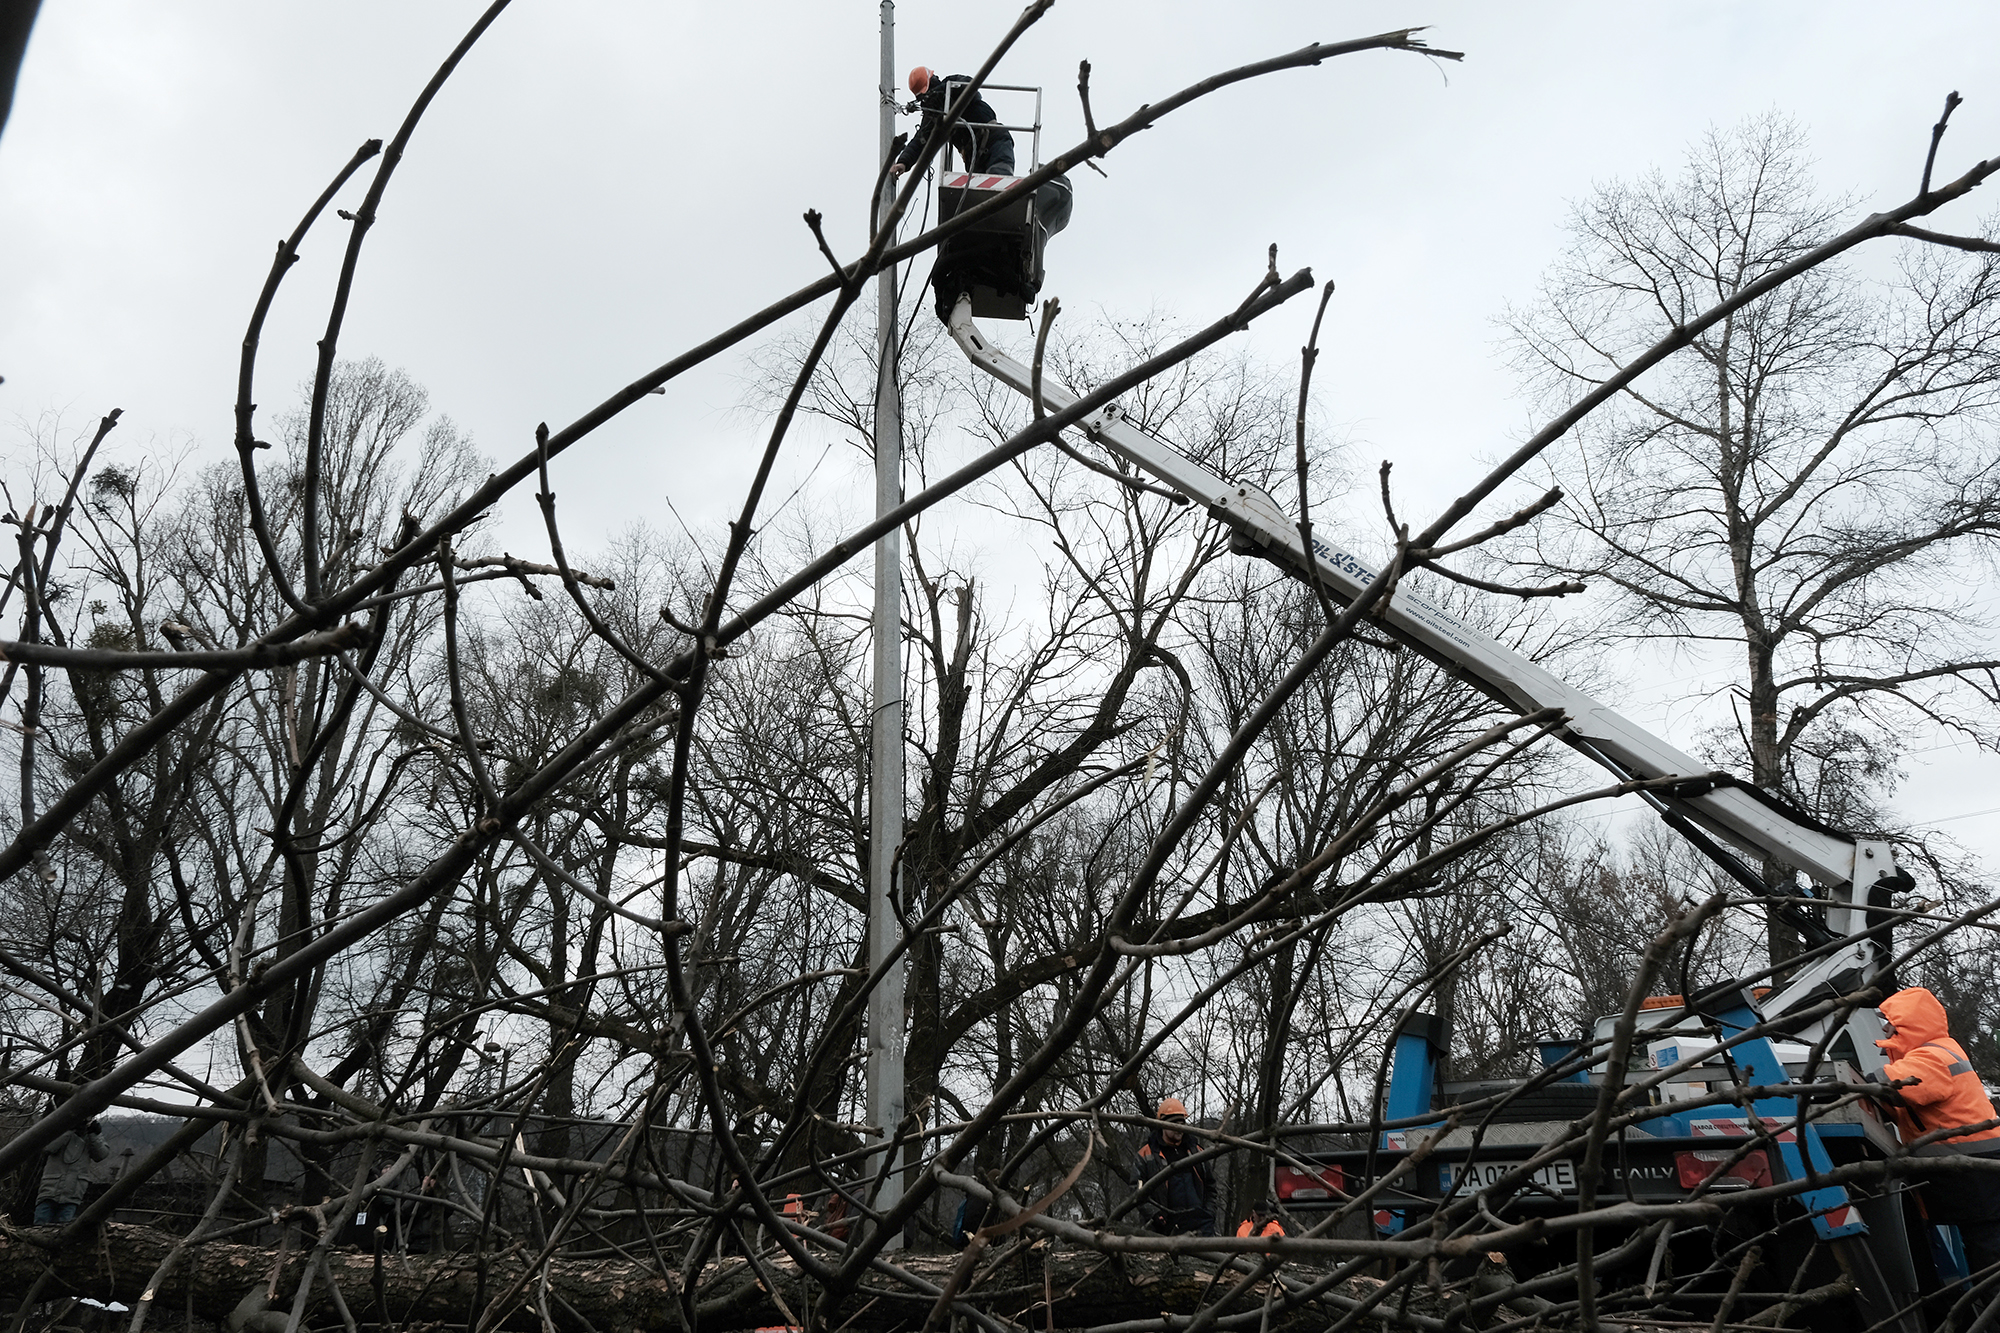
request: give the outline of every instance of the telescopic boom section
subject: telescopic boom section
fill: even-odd
[[[1829,891],[1828,935],[1854,937],[1866,928],[1866,908],[1886,905],[1885,891],[1909,887],[1886,843],[1863,841],[1823,829],[1741,785],[1715,785],[1712,774],[1696,760],[1504,645],[1475,630],[1403,583],[1398,585],[1380,621],[1396,638],[1462,675],[1493,698],[1524,713],[1554,707],[1566,714],[1564,740],[1624,781],[1684,777],[1687,784],[1651,793],[1657,808],[1699,845],[1712,833],[1756,859],[1773,858],[1799,869]],[[1114,403],[1082,419],[1081,426],[1100,445],[1204,507],[1248,545],[1303,580],[1316,578],[1336,601],[1351,601],[1378,576],[1366,562],[1314,534],[1310,554],[1301,542],[1299,527],[1260,487],[1223,479],[1126,421]],[[1773,1017],[1834,985],[1847,991],[1873,977],[1886,958],[1882,943],[1858,938],[1830,958],[1819,959],[1761,1007]],[[1027,397],[1033,394],[1032,373],[991,343],[975,325],[968,300],[960,299],[947,323],[953,337],[974,365]],[[1061,410],[1077,400],[1044,376],[1041,393],[1047,410]],[[1742,862],[1710,845],[1741,878]]]

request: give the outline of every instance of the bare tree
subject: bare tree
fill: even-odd
[[[1837,826],[1876,828],[1914,724],[1935,723],[1992,748],[2000,682],[1987,641],[1993,622],[1967,591],[1966,571],[1990,567],[2000,529],[2000,469],[1993,444],[2000,421],[2000,271],[1993,254],[1913,243],[1882,277],[1845,264],[1826,264],[1688,339],[1688,353],[1626,388],[1545,461],[1567,497],[1548,523],[1535,526],[1520,561],[1540,574],[1589,577],[1607,590],[1590,629],[1595,640],[1667,643],[1678,661],[1699,660],[1708,644],[1738,659],[1727,692],[1735,724],[1715,737],[1715,754],[1744,763],[1752,781]],[[1826,242],[1850,204],[1816,189],[1799,128],[1775,113],[1704,137],[1679,170],[1603,185],[1571,213],[1569,251],[1547,276],[1538,302],[1512,317],[1524,371],[1544,403],[1560,404],[1604,382],[1703,308],[1746,290]],[[1795,933],[1773,924],[1773,958],[1797,951]]]

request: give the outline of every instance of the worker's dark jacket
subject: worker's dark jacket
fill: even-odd
[[[45,1162],[35,1201],[69,1205],[80,1203],[86,1192],[88,1162],[104,1160],[111,1150],[100,1132],[81,1133],[72,1131],[59,1136],[45,1148]]]
[[[967,128],[993,123],[996,119],[994,111],[984,99],[975,95],[962,113],[959,126],[953,130],[952,144],[970,162],[969,169],[975,173],[1014,174],[1014,145],[1010,133],[1004,129]],[[897,160],[907,167],[915,165],[930,134],[942,120],[949,104],[947,94],[953,80],[964,80],[967,76],[934,77],[930,90],[916,99],[923,110],[922,120]]]
[[[1166,1178],[1154,1186],[1141,1207],[1151,1229],[1166,1234],[1215,1235],[1214,1217],[1209,1204],[1210,1184],[1208,1165],[1186,1163],[1201,1147],[1185,1134],[1180,1144],[1169,1148],[1156,1130],[1138,1152],[1141,1180],[1150,1181],[1165,1171]]]
[[[1901,1105],[1893,1109],[1898,1127],[1906,1141],[1937,1130],[1976,1125],[1995,1118],[1995,1108],[1961,1046],[1949,1037],[1945,1012],[1933,994],[1924,988],[1907,988],[1883,1000],[1881,1011],[1895,1026],[1895,1035],[1877,1043],[1889,1061],[1880,1074],[1884,1081],[1917,1078],[1918,1082],[1900,1089]],[[1931,1174],[1920,1190],[1926,1214],[1932,1222],[1963,1224],[2000,1221],[2000,1171],[1961,1167]],[[2000,1157],[2000,1127],[1984,1127],[1914,1149],[1917,1157]]]

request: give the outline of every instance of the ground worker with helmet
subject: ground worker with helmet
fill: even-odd
[[[1205,1165],[1188,1161],[1199,1149],[1186,1134],[1187,1108],[1181,1100],[1171,1096],[1161,1099],[1155,1117],[1166,1125],[1152,1131],[1138,1153],[1141,1181],[1153,1182],[1146,1200],[1152,1210],[1147,1224],[1151,1230],[1165,1234],[1216,1235],[1214,1215],[1210,1205],[1210,1177]]]
[[[1962,1047],[1949,1036],[1946,1012],[1933,994],[1925,988],[1907,988],[1884,999],[1879,1010],[1888,1035],[1875,1043],[1889,1059],[1880,1081],[1917,1080],[1899,1089],[1893,1112],[1905,1143],[1940,1129],[1979,1125],[1996,1119],[1995,1108]],[[1926,1216],[1932,1223],[1957,1225],[1964,1242],[1968,1266],[1974,1275],[2000,1262],[2000,1126],[1986,1126],[1915,1148],[1919,1158],[1953,1157],[1995,1162],[1991,1169],[1972,1164],[1926,1177],[1920,1195]]]

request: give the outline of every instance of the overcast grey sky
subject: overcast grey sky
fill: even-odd
[[[1340,283],[1316,382],[1323,410],[1367,468],[1389,456],[1412,499],[1439,504],[1475,463],[1518,439],[1527,415],[1501,358],[1493,318],[1525,299],[1556,250],[1566,203],[1603,179],[1673,162],[1704,128],[1777,108],[1809,132],[1824,183],[1880,205],[1913,192],[1927,135],[1948,89],[1966,94],[1941,158],[1946,175],[2000,149],[2000,6],[1984,3],[1416,4],[1061,0],[995,76],[1047,88],[1048,142],[1079,140],[1075,65],[1089,58],[1098,117],[1108,121],[1211,72],[1316,41],[1429,23],[1434,44],[1468,53],[1462,66],[1382,52],[1228,89],[1116,151],[1107,178],[1078,173],[1076,222],[1051,248],[1048,289],[1070,308],[1208,320],[1240,299],[1277,241],[1282,263]],[[875,154],[876,6],[858,0],[720,4],[518,0],[476,49],[420,127],[368,244],[341,350],[402,365],[496,458],[526,450],[537,420],[559,425],[647,369],[823,271],[799,214],[817,207],[844,256],[858,245]],[[121,437],[219,456],[229,437],[237,345],[275,243],[362,139],[391,136],[411,98],[482,6],[466,0],[249,3],[244,0],[46,0],[0,153],[0,448],[19,445],[15,424],[59,412],[73,429],[123,406]],[[700,517],[740,492],[756,427],[736,408],[746,367],[739,355],[682,380],[564,460],[557,486],[579,534],[659,519],[662,496]],[[334,222],[310,240],[267,329],[260,392],[266,423],[308,371],[345,230]],[[898,64],[970,69],[1019,12],[1014,4],[905,0],[898,7]],[[1904,801],[1918,819],[2000,806],[1996,766],[1943,749],[1920,757]],[[1311,311],[1301,301],[1250,336],[1273,359],[1293,359]],[[1679,686],[1655,681],[1616,703],[1670,733],[1688,720],[1664,706]],[[2000,815],[1945,826],[1996,858]],[[1949,215],[1965,229],[1996,207],[1990,198]]]

